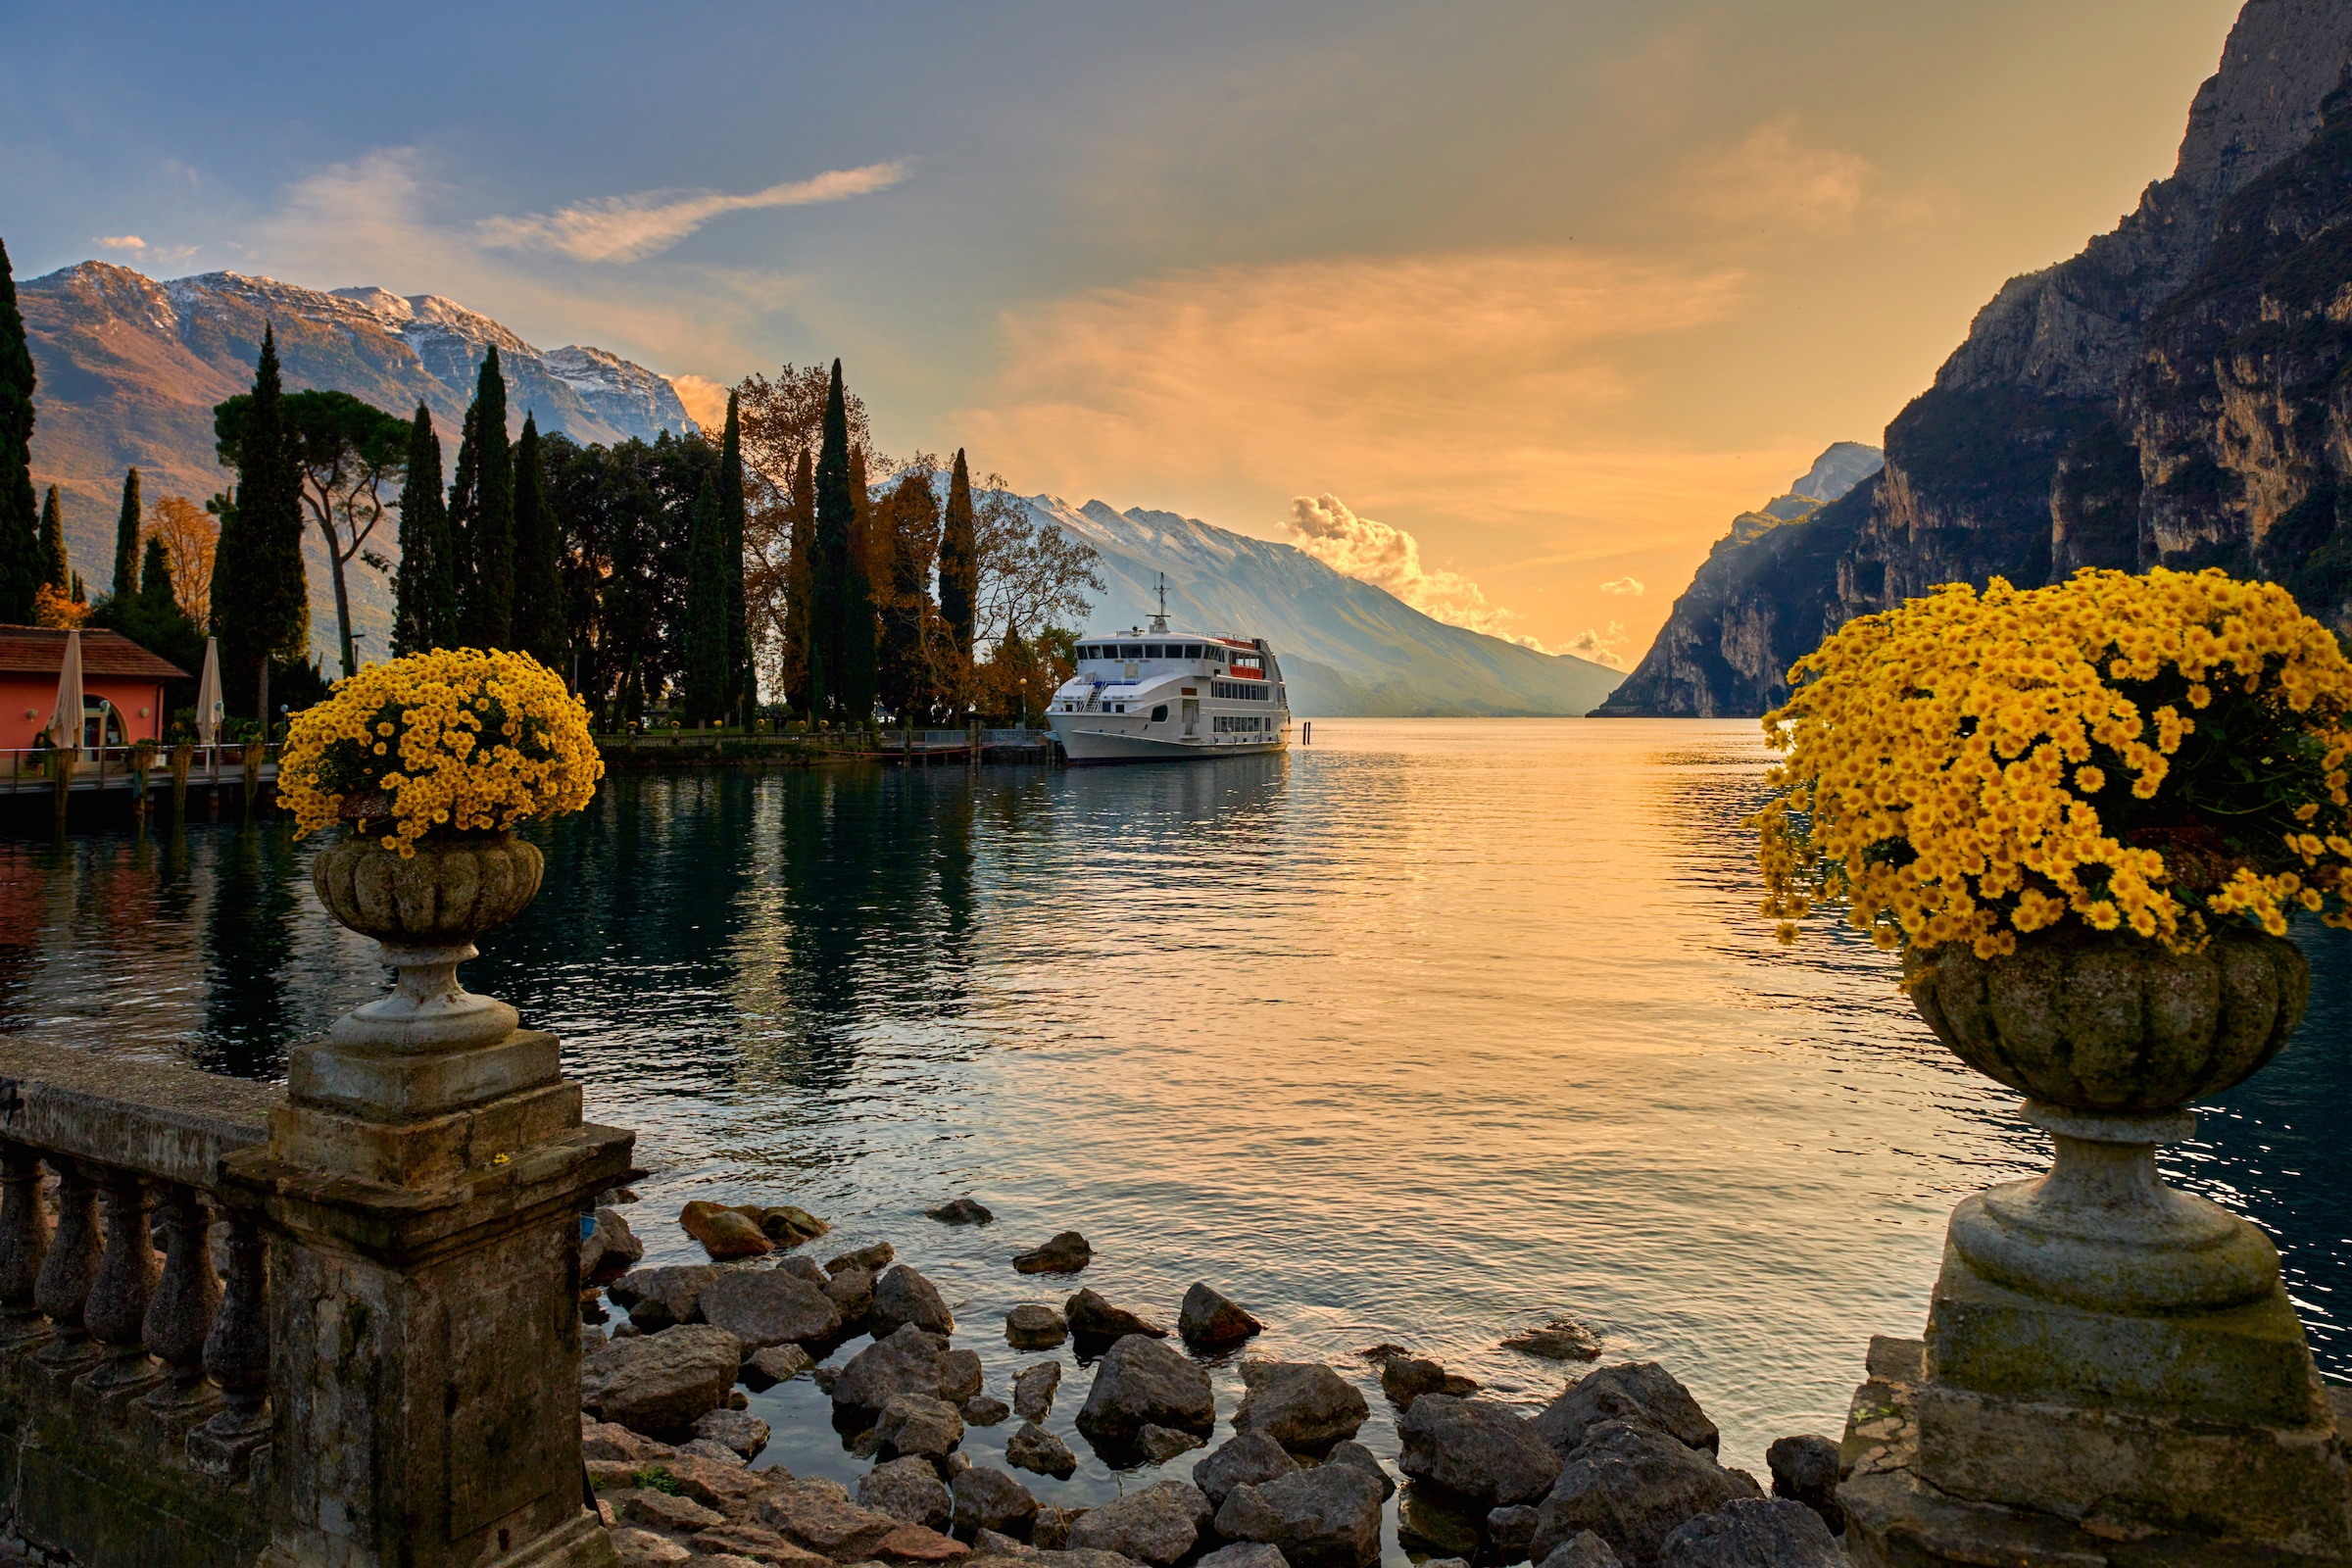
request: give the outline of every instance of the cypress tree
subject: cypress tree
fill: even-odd
[[[111,594],[118,601],[126,602],[136,595],[142,514],[140,476],[135,466],[127,469],[123,487],[113,567]]]
[[[534,414],[526,414],[526,422],[514,454],[514,584],[512,624],[513,645],[562,676],[565,673],[568,639],[562,574],[560,525],[547,497],[547,484]]]
[[[72,576],[66,544],[63,537],[61,505],[58,487],[53,484],[47,490],[39,523],[37,585],[46,585],[64,591],[69,588]]]
[[[808,681],[811,717],[829,717],[847,710],[841,701],[844,614],[855,514],[851,484],[846,408],[840,362],[833,362],[814,475],[814,523],[808,618]]]
[[[397,658],[455,644],[457,625],[457,598],[447,507],[442,491],[440,447],[428,409],[420,401],[412,425],[402,498],[399,537],[401,560],[396,578],[396,599],[390,649]]]
[[[965,454],[960,448],[956,454],[943,522],[938,574],[938,597],[941,615],[948,628],[950,644],[958,660],[967,665],[973,657],[978,590],[978,570],[975,515]]]
[[[471,411],[474,464],[468,547],[470,576],[464,589],[465,639],[469,645],[485,650],[512,648],[514,587],[514,493],[512,453],[507,436],[506,388],[494,344],[488,351],[478,373],[476,394]]]
[[[723,431],[717,484],[723,557],[727,586],[728,666],[729,674],[726,707],[740,710],[747,725],[757,702],[756,674],[751,654],[743,564],[747,516],[738,394],[730,390]]]
[[[34,397],[36,377],[13,282],[13,270],[4,243],[0,243],[0,622],[28,623],[33,619],[33,596],[43,579],[35,497],[29,466],[29,442],[35,419]]]
[[[88,603],[84,581],[78,572],[73,572],[71,578],[71,602],[76,605],[83,605]]]
[[[478,409],[470,404],[464,417],[456,466],[446,509],[451,542],[452,576],[457,606],[456,633],[451,645],[463,643],[466,635],[465,606],[472,596],[474,526],[478,509],[476,492],[478,473],[476,428]]]
[[[878,623],[875,563],[881,559],[886,569],[886,555],[874,548],[875,512],[868,489],[863,449],[852,447],[848,463],[853,520],[841,598],[841,656],[837,685],[840,704],[852,724],[869,723],[878,690]]]
[[[694,505],[689,545],[688,579],[685,612],[686,652],[682,700],[686,718],[699,721],[719,715],[727,700],[729,638],[727,619],[728,596],[724,550],[725,528],[715,485],[707,474]]]
[[[805,716],[809,714],[810,622],[814,539],[814,483],[811,452],[805,446],[798,452],[789,508],[789,537],[782,663],[787,683],[784,701]]]
[[[146,539],[136,594],[139,619],[159,625],[182,614],[174,597],[171,576],[168,547],[160,536],[151,535]]]
[[[296,460],[285,426],[282,381],[271,329],[267,328],[252,394],[233,453],[239,476],[233,508],[224,514],[212,585],[212,625],[221,644],[223,694],[233,708],[248,690],[256,692],[257,715],[266,726],[269,715],[260,711],[259,681],[269,661],[293,662],[306,657],[309,637],[309,610],[301,548],[303,525]]]

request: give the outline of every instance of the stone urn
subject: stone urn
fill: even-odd
[[[312,861],[312,882],[323,906],[342,925],[375,939],[399,976],[393,995],[354,1009],[336,1021],[329,1036],[339,1048],[380,1052],[450,1052],[503,1040],[517,1024],[515,1011],[504,1003],[466,993],[455,978],[458,965],[478,955],[472,939],[521,914],[539,891],[545,860],[536,846],[503,832],[419,840],[410,858],[384,846],[378,834],[355,827],[351,835],[319,852]]]
[[[2292,943],[2231,925],[2191,955],[2127,934],[2051,930],[2021,938],[2013,955],[1986,960],[1958,946],[1905,955],[1906,989],[1928,1026],[1966,1064],[2027,1095],[2023,1114],[2055,1144],[2049,1171],[1969,1197],[1953,1209],[1913,1392],[1897,1397],[1915,1422],[1913,1458],[1892,1461],[1929,1485],[1916,1494],[1866,1464],[1840,1494],[1857,1524],[1848,1544],[1860,1563],[1911,1561],[1888,1543],[1926,1525],[1927,1496],[1951,1516],[1932,1530],[1977,1534],[2001,1548],[1924,1560],[2009,1561],[2017,1510],[2131,1531],[2226,1538],[2331,1559],[2352,1554],[2352,1507],[2333,1421],[2270,1239],[2241,1215],[2163,1184],[2154,1152],[2194,1134],[2192,1102],[2242,1082],[2278,1055],[2303,1016],[2310,968]]]

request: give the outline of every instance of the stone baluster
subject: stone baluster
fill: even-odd
[[[168,1249],[161,1279],[148,1306],[143,1333],[147,1348],[169,1368],[171,1385],[153,1396],[156,1400],[180,1406],[210,1398],[205,1386],[204,1350],[220,1299],[210,1241],[211,1212],[202,1195],[188,1185],[172,1183],[166,1202]]]
[[[84,1308],[84,1324],[92,1340],[105,1348],[108,1362],[90,1377],[93,1387],[114,1390],[151,1386],[158,1377],[144,1339],[145,1322],[160,1271],[152,1243],[146,1179],[136,1171],[111,1168],[104,1176],[106,1240],[101,1261]]]
[[[100,1265],[101,1245],[95,1211],[96,1190],[78,1162],[65,1156],[50,1156],[62,1179],[58,1194],[58,1223],[35,1284],[34,1302],[56,1327],[56,1338],[36,1355],[44,1365],[61,1368],[74,1366],[91,1357],[83,1312]]]
[[[49,1249],[51,1226],[39,1197],[40,1169],[38,1152],[19,1143],[0,1144],[0,1346],[16,1346],[49,1334],[34,1298],[36,1284]]]
[[[229,1217],[227,1285],[202,1348],[202,1367],[220,1391],[226,1407],[207,1423],[203,1431],[219,1439],[232,1439],[266,1430],[270,1348],[265,1298],[265,1240],[253,1216],[233,1213]]]

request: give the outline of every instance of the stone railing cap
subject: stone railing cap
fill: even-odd
[[[223,1154],[267,1142],[269,1114],[285,1100],[283,1089],[24,1036],[0,1036],[0,1139],[209,1190],[215,1183]]]

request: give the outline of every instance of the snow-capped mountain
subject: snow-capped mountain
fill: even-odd
[[[274,329],[286,387],[344,391],[405,418],[424,403],[452,457],[483,353],[496,345],[507,383],[511,436],[533,412],[543,432],[564,431],[582,443],[606,443],[696,428],[669,381],[604,349],[580,346],[541,351],[499,322],[437,295],[403,297],[371,287],[319,291],[266,278],[220,271],[158,282],[132,270],[93,261],[21,283],[18,290],[38,378],[32,462],[36,482],[61,487],[71,557],[95,585],[109,561],[123,470],[136,464],[148,497],[178,492],[200,502],[231,482],[215,458],[212,407],[248,387],[266,324]],[[307,537],[315,650],[331,648],[334,622],[329,576],[319,545]],[[355,623],[379,640],[390,613],[387,581],[374,571],[353,570]]]
[[[1303,716],[1582,715],[1600,704],[1624,673],[1572,656],[1554,656],[1434,619],[1374,585],[1345,575],[1297,548],[1243,535],[1168,512],[1113,509],[1098,499],[1076,507],[1051,494],[1027,498],[1031,514],[1096,549],[1106,588],[1083,629],[1096,633],[1143,625],[1155,607],[1157,575],[1165,572],[1171,624],[1268,640],[1281,662],[1295,710]]]

